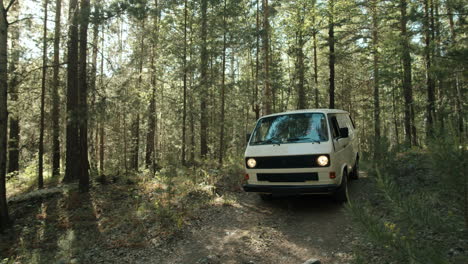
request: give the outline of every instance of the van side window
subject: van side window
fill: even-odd
[[[347,121],[348,121],[346,115],[342,114],[341,114],[337,116],[337,120],[338,122],[339,128],[347,128],[345,127],[349,128],[349,125]]]
[[[330,120],[331,122],[331,126],[332,134],[333,138],[337,138],[341,135],[339,133],[339,129],[338,122],[336,116],[332,116]]]

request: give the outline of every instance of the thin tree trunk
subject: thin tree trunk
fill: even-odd
[[[194,164],[195,156],[195,149],[196,145],[195,140],[195,120],[194,113],[195,109],[194,96],[195,94],[193,90],[193,64],[190,64],[189,79],[189,89],[190,93],[188,94],[189,104],[190,112],[189,110],[190,136],[190,147],[189,160],[190,164]],[[190,41],[189,54],[189,61],[192,62],[193,60],[193,12],[190,17],[189,24],[190,38],[189,36]]]
[[[329,20],[328,31],[329,61],[329,108],[331,109],[335,108],[335,49],[334,26],[334,0],[330,0],[329,3]]]
[[[185,0],[184,3],[184,37],[183,60],[183,112],[182,135],[182,164],[186,166],[186,129],[187,109],[187,76],[188,72],[187,65],[187,25],[188,13],[187,0]]]
[[[261,0],[257,0],[256,3],[256,49],[255,80],[254,102],[253,110],[255,114],[256,120],[258,120],[260,116],[260,108],[258,94],[259,96],[259,71],[260,65],[259,61],[260,45],[260,29],[259,12],[260,14],[259,1]]]
[[[132,127],[132,141],[131,164],[131,169],[138,172],[139,164],[139,154],[140,132],[140,113],[138,112],[133,122]],[[141,28],[142,30],[141,34],[140,47],[140,52],[139,57],[140,55],[138,70],[138,79],[137,83],[138,91],[140,90],[142,82],[143,67],[144,53],[145,52],[144,39],[145,22],[143,19]]]
[[[432,25],[430,15],[430,5],[429,0],[424,0],[424,19],[425,43],[425,47],[424,54],[425,52],[426,70],[426,79],[427,95],[428,101],[426,107],[427,128],[426,132],[428,138],[432,137],[434,132],[434,128],[435,106],[435,81],[433,77],[432,70],[432,47],[431,47],[433,39],[431,35],[434,29],[431,25]]]
[[[151,87],[152,91],[148,111],[148,128],[146,140],[146,151],[145,162],[146,168],[151,168],[154,174],[155,170],[155,166],[154,153],[155,148],[154,146],[155,142],[156,124],[156,72],[154,63],[156,50],[153,43],[152,47],[151,58],[151,67],[152,71],[151,82]]]
[[[314,1],[313,7],[314,9],[313,22],[312,22],[314,27],[312,35],[313,39],[313,51],[314,71],[314,75],[315,95],[315,108],[319,108],[319,98],[318,79],[318,68],[317,49],[317,31],[319,31],[315,28],[316,26],[316,15],[315,11],[316,5],[316,1]]]
[[[374,149],[374,160],[378,161],[380,157],[380,151],[382,151],[380,148],[381,135],[380,126],[380,107],[379,84],[380,79],[379,72],[379,52],[378,48],[379,44],[379,38],[378,34],[379,30],[378,20],[379,22],[378,14],[378,0],[372,0],[371,5],[372,27],[372,49],[373,57],[374,87]]]
[[[57,178],[60,174],[60,101],[59,92],[60,82],[59,78],[60,62],[60,45],[61,23],[61,0],[56,0],[55,7],[55,18],[54,41],[53,70],[52,93],[52,176]]]
[[[395,134],[397,150],[398,150],[400,144],[399,139],[399,128],[398,123],[399,123],[397,111],[396,106],[396,99],[395,92],[396,86],[395,86],[393,87],[392,88],[392,109],[394,122]]]
[[[269,51],[269,13],[268,0],[263,0],[263,42],[264,64],[264,77],[263,106],[263,115],[267,115],[272,113],[272,92],[270,84],[269,68],[270,64]]]
[[[0,232],[10,226],[10,221],[6,198],[6,171],[7,137],[7,122],[8,118],[7,101],[8,82],[7,61],[8,56],[7,51],[8,28],[7,13],[4,6],[3,1],[0,1]]]
[[[80,155],[79,163],[80,167],[79,188],[81,192],[87,192],[89,189],[89,172],[88,149],[88,111],[87,98],[88,94],[87,89],[87,37],[88,26],[89,22],[90,6],[89,0],[81,0],[81,15],[80,19],[81,21],[80,26],[79,65],[79,88],[78,97],[80,117],[79,127]]]
[[[19,85],[18,75],[16,72],[17,66],[19,62],[20,56],[20,45],[19,41],[20,35],[20,24],[15,24],[17,25],[10,29],[11,35],[11,42],[12,48],[10,64],[8,71],[12,74],[11,79],[8,85],[10,100],[10,105],[16,105],[18,102],[18,83]],[[9,129],[8,150],[8,161],[7,172],[9,173],[14,172],[19,170],[19,150],[20,132],[20,128],[19,119],[20,113],[9,113]],[[13,19],[19,19],[19,3],[15,3],[11,8],[11,10],[15,16]]]
[[[405,125],[406,141],[408,145],[416,145],[416,132],[414,124],[414,111],[412,89],[411,59],[409,47],[409,35],[407,31],[407,4],[406,0],[400,0],[400,5],[401,21],[400,19],[402,42],[402,50],[403,70],[404,70],[403,77],[403,90],[405,102]]]
[[[464,130],[464,122],[463,114],[462,110],[461,93],[459,86],[458,77],[455,72],[452,76],[452,82],[453,92],[455,99],[455,111],[457,115],[458,123],[458,130],[460,138],[462,137]],[[448,14],[450,33],[450,39],[453,46],[457,44],[457,36],[455,28],[454,16],[453,11],[452,1],[446,1],[446,6]]]
[[[304,42],[302,29],[300,29],[297,33],[297,51],[296,49],[297,55],[297,62],[296,67],[298,82],[297,86],[298,100],[298,106],[297,104],[298,109],[306,109],[307,107],[306,96],[305,85],[305,81],[304,58],[304,54],[303,50]]]
[[[227,33],[226,14],[227,10],[226,9],[226,0],[224,0],[223,19],[223,41],[222,64],[222,73],[221,96],[221,103],[220,126],[220,135],[219,154],[219,158],[218,162],[221,167],[223,163],[224,145],[225,115],[225,87],[226,55],[226,51],[227,45],[226,38]]]
[[[70,182],[80,178],[80,163],[78,162],[80,159],[79,132],[79,123],[78,116],[79,118],[78,103],[78,32],[79,12],[77,0],[70,0],[69,7],[69,36],[67,58],[68,65],[67,68],[67,120],[66,131],[66,167],[65,171],[64,182]]]
[[[39,139],[38,168],[38,188],[41,189],[43,188],[43,165],[44,143],[44,126],[45,104],[45,93],[46,79],[47,69],[46,65],[47,61],[47,22],[48,4],[48,0],[44,0],[44,9],[43,32],[43,45],[42,68],[42,72],[41,91],[40,114],[40,135]]]
[[[99,23],[97,19],[93,23],[92,53],[91,60],[91,65],[89,85],[89,89],[91,93],[91,109],[95,109],[96,99],[96,95],[97,91],[96,87],[97,69],[97,61],[99,49]],[[93,171],[97,171],[97,164],[99,137],[99,124],[97,118],[93,118],[90,121],[91,132],[90,130],[91,143],[89,147],[90,159],[90,165]],[[94,12],[99,15],[100,11],[100,4],[97,0],[95,4]]]
[[[105,166],[104,167],[105,143],[105,123],[104,119],[105,118],[101,118],[100,123],[101,121],[100,128],[100,133],[99,131],[100,137],[99,142],[100,146],[99,155],[99,171],[101,179],[102,182],[106,182],[104,170]],[[103,81],[104,63],[104,41],[105,37],[104,33],[104,29],[103,27],[102,34],[101,46],[102,48],[101,54],[100,69],[100,79],[99,84],[103,91],[102,92],[104,96],[102,100],[103,102],[103,106],[105,107],[106,103],[105,93],[105,89]],[[106,116],[104,115],[106,110],[104,107],[102,110],[102,117]]]
[[[208,0],[201,0],[201,18],[202,22],[201,29],[201,36],[202,41],[201,48],[200,80],[200,114],[201,112],[200,121],[200,150],[201,158],[205,158],[207,154],[208,150],[207,145],[208,119],[207,112],[207,102],[206,102],[208,94],[208,79],[207,72],[208,62],[207,39],[206,41],[208,28],[207,21],[207,10]]]

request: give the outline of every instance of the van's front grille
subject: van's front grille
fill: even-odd
[[[258,173],[257,175],[257,179],[258,181],[279,182],[298,182],[313,181],[317,181],[318,179],[318,174],[316,173]]]
[[[260,157],[253,157],[256,161],[256,165],[255,169],[269,169],[292,168],[309,168],[320,167],[317,163],[317,158],[322,155],[310,155],[288,156],[282,156]],[[245,162],[250,158],[252,157],[246,157]],[[324,155],[327,156],[329,159],[329,155]],[[329,164],[325,167],[328,167],[330,163]]]

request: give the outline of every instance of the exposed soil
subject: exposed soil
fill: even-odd
[[[19,263],[222,263],[301,263],[313,257],[324,263],[349,263],[351,259],[352,244],[355,239],[345,205],[334,202],[330,197],[281,197],[268,201],[262,201],[257,194],[241,192],[225,191],[215,197],[213,202],[206,194],[193,192],[178,201],[174,208],[190,207],[190,213],[184,213],[182,217],[172,215],[171,210],[165,211],[149,206],[164,198],[153,188],[146,183],[144,190],[137,186],[111,185],[94,187],[90,194],[64,193],[45,198],[16,203],[11,206],[16,221],[13,230],[8,234],[1,235],[0,244],[1,259],[7,257]],[[350,199],[365,199],[368,180],[363,174],[361,179],[350,183]]]
[[[182,238],[160,249],[162,254],[156,254],[152,260],[164,263],[302,263],[311,258],[319,259],[323,263],[349,263],[351,258],[351,244],[354,239],[344,205],[335,202],[328,197],[281,197],[268,201],[262,201],[258,195],[250,193],[236,193],[236,201],[231,206],[213,207],[205,211],[201,219],[181,234]],[[352,181],[350,185],[350,197],[355,198],[365,196],[365,187],[369,181],[365,177],[357,181]]]

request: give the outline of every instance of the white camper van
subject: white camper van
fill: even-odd
[[[310,109],[279,113],[265,116],[259,119],[253,132],[249,137],[245,154],[245,166],[246,170],[244,190],[248,192],[255,192],[260,193],[262,198],[268,198],[275,194],[297,195],[302,194],[332,194],[337,201],[343,202],[347,201],[347,185],[348,179],[358,179],[359,152],[357,134],[354,124],[348,112],[335,109]]]

